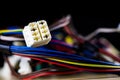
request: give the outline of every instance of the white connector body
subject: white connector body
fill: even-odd
[[[41,21],[33,22],[29,23],[28,25],[24,27],[23,32],[23,34],[27,47],[36,47],[48,44],[49,43],[51,39],[51,35],[46,21],[44,20],[39,20]]]

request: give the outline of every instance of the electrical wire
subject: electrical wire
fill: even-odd
[[[0,39],[2,40],[9,41],[24,41],[24,38],[20,38],[11,36],[6,36],[0,35]]]
[[[8,32],[22,32],[23,29],[15,29],[11,30],[0,30],[0,34]]]
[[[113,66],[107,65],[95,64],[82,63],[78,62],[80,63],[76,62],[69,61],[67,60],[68,61],[61,59],[51,58],[47,58],[47,59],[59,62],[64,63],[75,65],[82,66],[91,67],[104,68],[120,68],[120,66]]]
[[[78,49],[74,50],[76,49],[71,49],[62,45],[52,44],[50,44],[48,45],[50,49],[60,51],[70,53],[75,54],[77,50]]]
[[[110,57],[116,61],[120,62],[120,58],[108,52],[101,48],[99,48],[99,52],[101,52],[101,53]]]
[[[111,62],[100,61],[99,59],[99,61],[97,60],[92,59],[81,56],[75,55],[76,54],[71,54],[59,51],[54,50],[50,50],[46,48],[41,48],[43,47],[39,48],[35,48],[20,46],[11,46],[10,49],[12,52],[20,53],[25,54],[35,54],[40,55],[51,56],[55,57],[64,58],[76,60],[84,61],[94,63],[98,63],[110,65],[114,65],[117,66]]]
[[[68,25],[64,26],[64,29],[66,33],[75,39],[76,39],[77,42],[78,40],[78,44],[82,44],[86,41],[84,41],[84,37],[80,35],[79,36],[73,33],[68,27]]]
[[[52,39],[50,43],[53,44],[55,44],[62,45],[71,49],[75,48],[75,47],[64,42],[56,39],[57,40],[53,39]]]
[[[93,69],[89,68],[83,68],[76,66],[65,64],[60,63],[53,61],[41,58],[33,57],[20,54],[13,53],[16,55],[27,57],[31,58],[32,59],[44,62],[56,65],[68,68],[74,70],[88,71],[95,72],[120,72],[120,69],[109,69],[107,68],[108,69],[103,69],[91,68]]]
[[[24,55],[20,53],[19,54],[17,53],[12,53],[15,55],[26,57],[28,57],[34,60],[37,60],[41,62],[46,62],[47,63],[56,65],[68,68],[73,69],[77,70],[76,69],[78,70],[79,68],[74,66],[66,65],[68,64],[63,64],[53,61],[46,59],[33,57],[31,56]]]
[[[67,26],[63,28],[65,29],[65,31],[70,35],[75,38],[78,42],[78,43],[82,44],[80,43],[84,44],[85,42],[85,41],[89,42],[89,43],[94,46],[96,45],[92,44],[88,41],[87,40],[83,40],[85,39],[80,37],[81,36],[76,36]],[[110,57],[116,61],[120,62],[120,58],[115,56],[108,52],[103,49],[102,49],[98,47],[96,48],[98,48],[98,52],[99,52],[106,55]],[[108,31],[109,33],[109,30]],[[110,29],[110,31],[111,31],[111,30]],[[115,29],[115,31],[116,31],[116,30]]]
[[[120,68],[120,66],[113,66],[107,65],[95,64],[82,63],[78,62],[80,63],[76,62],[73,62],[60,59],[52,58],[46,58],[48,59],[60,62],[74,65],[82,66],[91,67],[104,68]]]
[[[111,33],[120,32],[120,29],[114,28],[100,28],[96,29],[96,30],[85,37],[86,40],[90,40],[91,39],[97,35],[101,33]]]
[[[24,34],[20,31],[21,32],[6,32],[1,34],[4,35],[6,36],[7,35],[22,35]]]
[[[53,31],[63,27],[69,24],[70,22],[71,16],[69,15],[65,16],[67,17],[63,17],[63,18],[59,20],[55,23],[51,25],[50,26],[50,31]]]
[[[15,54],[13,55],[17,55],[31,58],[32,59],[40,61],[57,65],[68,68],[75,70],[73,72],[87,71],[98,72],[120,72],[120,65],[117,65],[113,63],[109,62],[102,61],[84,57],[79,55],[73,54],[71,54],[67,52],[65,52],[54,50],[49,49],[44,47],[34,48],[27,47],[21,46],[23,47],[15,46],[8,46],[0,45],[0,49],[4,49],[5,48],[6,50],[10,50],[11,53],[13,53]],[[81,36],[79,36],[72,32],[73,31],[69,29],[68,25],[70,22],[70,16],[66,17],[68,18],[63,18],[63,20],[61,20],[57,23],[51,27],[51,31],[57,30],[58,29],[62,27],[63,27],[66,33],[72,37],[76,39],[76,40],[79,44],[83,44],[87,41]],[[49,43],[52,45],[54,44],[61,45],[60,47],[62,48],[62,46],[67,47],[68,50],[73,49],[71,50],[77,49],[73,46],[69,45],[64,42],[57,40],[51,39],[53,40]],[[26,78],[28,79],[29,78],[34,78],[39,76],[43,76],[59,74],[67,74],[67,72],[63,73],[64,72],[44,72],[36,75],[32,75]],[[0,34],[14,34],[21,33],[22,31],[22,29],[15,29],[13,30],[0,30]],[[108,56],[109,56],[115,60],[120,62],[120,58],[113,55],[101,48],[97,47],[99,52]],[[21,38],[11,37],[0,36],[1,40],[9,41],[13,41],[20,40],[21,42]],[[104,31],[107,32],[114,32],[114,30],[107,30],[109,31]],[[80,61],[85,61],[85,63],[81,63]],[[94,67],[98,68],[96,69],[90,69]],[[88,68],[82,68],[80,67],[85,67],[84,66]],[[51,58],[51,57],[55,57],[56,58]],[[77,60],[78,61],[73,61],[73,60]],[[100,32],[100,30],[97,31]],[[72,72],[73,71],[69,72],[72,73]],[[23,38],[22,40],[24,40]],[[94,45],[93,43],[92,45]],[[13,52],[17,52],[15,53]],[[93,64],[90,64],[91,63]],[[103,69],[104,68],[106,69]]]
[[[49,46],[53,49],[60,51],[71,53],[74,53],[72,54],[76,53],[77,49],[78,51],[78,48],[68,44],[60,40],[52,39],[48,45]]]
[[[61,71],[63,72],[57,71],[49,71],[36,74],[35,75],[26,77],[21,80],[23,80],[34,79],[39,77],[48,76],[55,75],[59,75],[72,74],[80,72],[79,70],[74,70],[76,71]]]
[[[49,72],[50,68],[43,68],[43,69],[36,71],[35,71],[31,73],[29,73],[25,75],[19,75],[19,77],[17,77],[21,80],[26,79],[28,80],[29,78],[32,79],[30,78],[34,76],[35,79],[35,75],[37,75],[45,72]]]
[[[76,69],[78,70],[72,70],[75,68],[73,68],[69,71],[67,71],[63,72],[65,71],[60,72],[56,71],[57,72],[53,72],[47,71],[48,72],[43,72],[44,70],[43,68],[43,71],[39,70],[41,71],[34,72],[26,75],[18,76],[20,79],[25,80],[30,80],[40,77],[45,76],[58,75],[69,74],[78,73],[76,72],[86,71],[99,72],[119,72],[120,70],[120,69],[97,69],[99,70],[95,69],[83,68]],[[16,55],[23,56],[23,55],[14,53],[14,55]],[[37,60],[39,59],[35,58],[33,59]],[[25,54],[24,57],[28,57],[29,56],[25,56]],[[63,63],[62,65],[64,65]],[[66,65],[66,64],[65,63],[65,65]],[[71,67],[71,66],[70,65],[70,67]],[[45,74],[44,75],[44,73],[45,73]],[[48,73],[50,74],[47,74]]]
[[[113,66],[107,65],[95,64],[82,63],[78,62],[80,63],[76,62],[69,61],[67,60],[68,61],[65,60],[53,58],[46,58],[54,61],[55,61],[69,64],[82,66],[92,67],[105,68],[120,68],[120,66]]]

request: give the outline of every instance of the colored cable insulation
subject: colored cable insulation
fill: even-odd
[[[38,54],[43,54],[41,55],[45,56],[43,55],[48,56],[54,57],[52,56],[56,57],[60,58],[58,57],[64,58],[76,60],[80,60],[83,61],[81,60],[85,61],[97,63],[107,64],[106,65],[108,64],[109,65],[119,66],[114,64],[113,63],[101,61],[91,59],[76,55],[72,54],[68,54],[63,52],[52,50],[51,50],[44,48],[33,48],[23,47],[15,46],[11,46],[9,50],[9,46],[1,45],[0,44],[0,48],[5,49],[5,47],[8,51],[11,50],[9,51],[18,53],[31,54],[35,54],[33,55]]]
[[[50,58],[46,58],[48,59],[59,62],[69,64],[81,66],[91,67],[104,68],[120,68],[120,66],[113,66],[107,65],[95,64],[82,63],[75,62],[63,60],[62,59]]]
[[[24,34],[20,31],[21,32],[6,32],[1,34],[4,35],[6,36],[9,35],[22,35]]]
[[[70,61],[61,59],[53,58],[45,58],[53,61],[69,64],[72,65],[82,66],[89,67],[104,68],[120,68],[120,66],[114,66],[108,65],[96,64],[83,63]]]
[[[74,38],[79,42],[77,43],[79,43],[82,44],[80,43],[85,44],[83,43],[87,40],[85,40],[79,36],[76,36],[68,27],[67,25],[65,28],[64,26],[65,31]],[[116,61],[120,62],[120,58],[115,56],[108,52],[103,49],[102,49],[98,47],[96,48],[98,48],[98,52],[99,52],[106,55],[110,57]],[[96,45],[92,44],[90,44],[94,46]],[[90,43],[89,40],[88,42]]]
[[[21,80],[31,80],[39,77],[48,76],[55,75],[59,75],[72,74],[80,72],[79,70],[76,70],[72,71],[61,71],[63,72],[57,71],[52,71],[54,72],[50,71],[40,73],[30,76],[25,77]]]
[[[0,34],[10,32],[22,32],[23,29],[15,29],[11,30],[0,30]]]
[[[59,40],[52,39],[51,42],[53,45],[55,43],[59,45],[62,45],[71,49],[75,48],[75,47],[64,42]]]
[[[24,38],[13,37],[11,36],[6,36],[0,35],[0,39],[6,41],[24,41]]]
[[[89,68],[83,68],[76,66],[65,64],[58,62],[53,61],[46,59],[34,57],[29,56],[15,53],[13,54],[17,55],[31,58],[32,59],[44,62],[56,65],[68,68],[74,70],[88,71],[95,72],[120,72],[120,69],[109,69],[107,68],[108,69],[103,69],[91,68],[93,69]]]
[[[99,48],[99,52],[101,52],[101,53],[110,57],[116,61],[120,62],[120,57],[118,57],[108,52],[101,48]]]
[[[113,65],[118,66],[116,65],[111,62],[100,61],[88,58],[82,56],[74,55],[76,54],[71,54],[59,51],[47,49],[48,48],[41,48],[43,47],[39,48],[35,48],[20,46],[11,46],[10,49],[12,52],[20,53],[25,54],[31,54],[42,55],[49,56],[53,57],[51,56],[55,57],[64,58],[76,60],[84,61],[94,63],[99,63],[109,65]]]

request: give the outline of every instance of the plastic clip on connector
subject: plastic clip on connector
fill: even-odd
[[[33,22],[29,23],[28,25],[24,27],[23,32],[23,34],[27,47],[36,47],[48,44],[51,39],[51,35],[46,21],[44,20],[39,20],[41,21]]]

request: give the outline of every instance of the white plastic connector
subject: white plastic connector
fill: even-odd
[[[29,62],[31,59],[29,58],[22,57],[19,65],[20,69],[19,67],[18,73],[21,75],[24,75],[32,72],[32,69]]]
[[[23,34],[27,47],[36,47],[48,44],[51,39],[51,35],[46,21],[44,20],[39,20],[41,21],[33,22],[29,23],[28,25],[24,27],[23,32]]]

